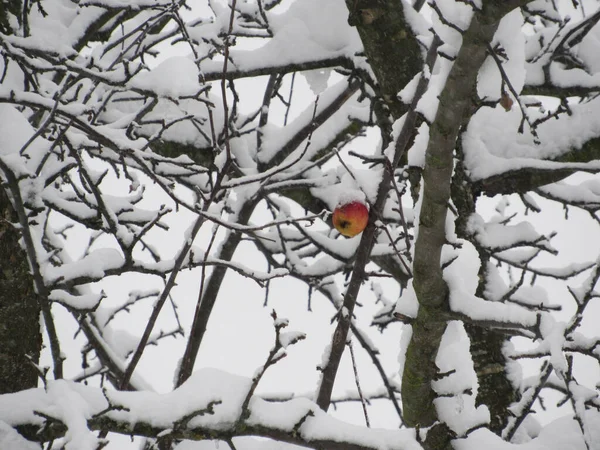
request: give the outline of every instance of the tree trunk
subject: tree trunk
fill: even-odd
[[[19,244],[21,234],[13,224],[18,222],[10,202],[4,190],[0,190],[0,212],[2,216],[0,223],[0,343],[0,394],[9,393],[36,387],[38,380],[38,372],[35,366],[39,361],[42,339],[40,327],[40,309],[33,286],[33,281],[25,253]]]
[[[475,405],[486,405],[490,413],[490,429],[497,434],[501,433],[509,418],[509,407],[516,397],[516,392],[507,376],[506,369],[506,358],[501,350],[509,337],[500,332],[483,328],[474,324],[464,323],[470,342],[470,351],[478,381],[478,391]],[[489,259],[489,255],[482,251],[467,231],[467,224],[471,215],[476,212],[476,196],[467,180],[463,165],[459,162],[455,167],[451,191],[452,200],[459,213],[455,222],[457,237],[473,242],[478,250],[480,260],[482,264],[479,271],[479,284],[476,291],[476,295],[481,298],[485,298],[486,263]],[[462,148],[459,141],[458,159],[462,160]]]

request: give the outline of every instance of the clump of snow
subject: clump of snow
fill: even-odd
[[[429,140],[429,127],[425,122],[418,128],[418,132],[415,137],[414,142],[408,153],[408,165],[414,167],[418,167],[423,168],[425,164],[425,156],[427,147]]]
[[[58,281],[64,282],[82,277],[87,277],[98,280],[102,278],[108,270],[121,267],[124,262],[124,257],[118,250],[109,248],[102,248],[93,251],[86,255],[78,261],[61,265],[56,267],[50,265],[46,265],[44,275],[49,284]]]
[[[73,295],[65,290],[55,289],[50,292],[49,296],[49,300],[55,301],[79,310],[92,310],[97,307],[102,299],[106,296],[104,292],[96,293],[91,292],[79,295]]]
[[[348,190],[341,188],[338,194],[337,206],[342,206],[353,202],[357,202],[364,203],[365,201],[365,197],[364,193],[359,190]]]
[[[160,63],[158,66],[149,71],[138,73],[128,84],[128,88],[151,91],[163,97],[177,98],[181,96],[191,96],[197,94],[200,89],[199,76],[199,71],[197,66],[190,58],[178,56],[173,56]]]
[[[468,430],[476,426],[488,423],[490,419],[487,407],[483,405],[475,406],[477,378],[474,370],[470,352],[470,341],[460,321],[453,321],[448,324],[440,345],[436,359],[436,364],[440,372],[447,375],[433,382],[433,388],[440,396],[435,400],[436,410],[440,419],[447,424],[457,435],[461,436]]]
[[[419,305],[416,294],[414,288],[412,280],[408,284],[407,288],[403,290],[402,294],[398,298],[394,312],[396,312],[409,317],[416,318],[418,313]]]
[[[93,408],[84,397],[72,389],[68,382],[61,380],[57,380],[48,384],[47,390],[52,406],[41,411],[47,414],[51,417],[56,417],[61,420],[67,427],[67,431],[64,438],[66,445],[66,450],[93,450],[97,449],[99,442],[96,436],[90,432],[87,426],[87,421],[93,414]]]
[[[356,201],[365,204],[373,203],[376,199],[379,183],[383,174],[381,170],[361,170],[353,169],[350,175],[345,168],[340,167],[337,174],[340,181],[336,184],[323,187],[315,187],[311,189],[311,193],[325,202],[332,212],[336,207]]]
[[[27,166],[34,167],[49,150],[52,143],[40,137],[38,137],[26,146],[26,145],[35,132],[34,128],[30,125],[26,118],[14,107],[10,104],[2,103],[0,106],[0,157],[5,164],[14,172],[16,177],[32,175]],[[20,151],[24,151],[27,159],[20,156]]]
[[[412,336],[412,325],[404,325],[402,328],[401,338],[400,340],[399,351],[397,360],[398,364],[398,374],[402,377],[406,360],[406,352],[410,343]]]
[[[302,72],[302,74],[308,82],[310,88],[315,95],[319,95],[327,88],[327,84],[331,74],[331,69],[320,69],[307,71]]]
[[[371,429],[345,423],[335,419],[320,410],[316,410],[313,417],[308,417],[301,428],[303,437],[309,440],[318,439],[325,439],[342,442],[349,440],[360,445],[371,446],[384,449],[422,450],[421,445],[414,439],[414,430],[393,430]]]
[[[538,437],[526,443],[516,445],[505,441],[488,429],[481,429],[473,431],[467,438],[454,441],[452,446],[457,450],[479,450],[483,449],[496,450],[513,450],[517,448],[521,450],[595,450],[596,446],[589,449],[583,439],[578,423],[572,417],[562,417],[545,426],[540,432]],[[591,431],[593,443],[600,442],[600,412],[588,409],[584,415]]]
[[[561,379],[568,369],[568,366],[566,358],[563,352],[563,348],[565,341],[566,323],[559,323],[549,314],[543,314],[540,323],[540,331],[544,341],[543,341],[550,353],[550,360],[557,375],[558,375]]]
[[[314,404],[308,398],[294,398],[286,402],[268,402],[259,398],[253,398],[250,404],[251,415],[248,421],[251,424],[255,424],[267,423],[277,429],[287,431],[291,431],[307,412],[311,410]]]
[[[450,252],[457,256],[456,260],[445,269],[443,274],[450,291],[450,305],[452,310],[466,315],[475,320],[486,320],[509,324],[511,323],[530,327],[534,327],[537,322],[537,315],[519,306],[487,301],[474,295],[478,284],[478,273],[480,262],[477,252],[473,245],[467,241],[461,241],[462,247],[457,253],[445,246],[442,255],[443,260],[448,260],[450,257],[444,257],[445,253]]]
[[[14,429],[8,425],[4,422],[0,420],[0,448],[10,450],[42,450],[42,447],[38,444],[27,440],[23,437]]]
[[[292,345],[306,337],[305,333],[297,331],[291,331],[289,332],[281,333],[279,337],[279,342],[283,348],[287,348],[290,345]]]
[[[514,225],[509,225],[499,222],[496,223],[492,222],[483,223],[482,218],[476,214],[472,214],[469,218],[467,229],[476,239],[480,245],[493,251],[512,248],[517,245],[536,245],[544,248],[551,252],[555,251],[546,238],[540,234],[530,222],[524,221]]]

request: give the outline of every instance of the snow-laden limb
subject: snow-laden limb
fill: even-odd
[[[467,175],[473,180],[492,185],[493,178],[505,174],[513,174],[530,170],[535,170],[541,173],[556,170],[568,170],[572,172],[579,170],[595,172],[600,169],[597,161],[583,162],[561,162],[559,157],[571,151],[581,149],[587,142],[600,136],[600,124],[599,118],[600,99],[585,102],[569,104],[569,114],[562,114],[558,120],[548,120],[536,126],[535,133],[541,144],[534,143],[535,138],[530,129],[524,129],[522,133],[517,133],[521,118],[516,108],[506,111],[500,107],[480,109],[471,120],[463,137],[463,145]],[[541,115],[536,108],[528,108],[528,113],[535,119]],[[508,184],[504,187],[509,190],[512,183],[517,183],[518,179],[511,182],[510,176],[506,175],[502,179]]]
[[[179,263],[177,259],[171,259],[158,262],[148,262],[138,261],[129,265],[118,250],[109,248],[95,250],[80,260],[66,263],[57,267],[47,266],[44,275],[47,284],[54,289],[66,289],[75,285],[97,282],[111,276],[117,276],[123,272],[136,273],[158,276],[163,276],[172,272],[196,267],[219,266],[228,268],[259,283],[275,278],[282,277],[288,274],[287,268],[268,272],[251,268],[241,263],[207,256],[204,250],[196,247],[189,247],[191,257],[186,259]],[[93,309],[89,299],[82,297],[80,307],[84,309]],[[57,297],[57,301],[67,304],[63,297]]]
[[[501,294],[497,293],[503,289],[497,285],[493,292],[488,292],[491,298],[506,300],[511,299],[513,294],[522,286],[524,274],[528,272],[540,276],[567,280],[589,269],[595,265],[594,261],[584,262],[573,262],[563,266],[549,267],[540,267],[533,262],[543,251],[556,256],[559,252],[550,244],[550,239],[556,236],[557,232],[552,232],[545,236],[538,233],[530,222],[524,221],[514,225],[509,225],[514,216],[508,217],[499,215],[486,223],[477,213],[469,215],[466,221],[464,231],[472,244],[482,253],[486,254],[501,263],[505,263],[512,267],[523,270],[521,280],[515,285]],[[487,270],[494,272],[496,276],[488,280],[489,286],[503,282],[497,277],[497,270],[491,267]]]
[[[52,301],[60,303],[70,308],[77,309],[81,311],[85,311],[94,310],[106,296],[105,292],[97,293],[91,293],[80,295],[73,295],[66,291],[59,289],[55,289],[50,292],[48,298]]]
[[[560,180],[577,171],[598,172],[596,143],[599,133],[598,115],[593,111],[598,107],[596,96],[599,68],[596,62],[597,23],[600,18],[600,9],[582,14],[567,15],[539,2],[534,2],[522,9],[526,21],[523,29],[529,29],[530,33],[514,33],[507,28],[499,41],[502,63],[505,73],[501,82],[489,70],[480,90],[485,101],[494,99],[501,104],[479,109],[468,126],[463,147],[468,176],[489,194],[515,192],[525,193],[540,186]],[[536,20],[548,21],[547,26],[537,27]]]
[[[520,329],[537,333],[540,318],[538,313],[526,309],[518,305],[488,301],[475,295],[478,282],[479,260],[475,247],[469,242],[461,242],[462,248],[455,254],[451,264],[444,270],[444,278],[449,288],[449,300],[451,311],[462,315],[466,320],[481,324],[486,323],[491,327]],[[448,249],[447,252],[454,253]]]
[[[251,380],[213,369],[201,369],[178,389],[168,394],[108,391],[63,381],[50,382],[47,390],[34,389],[0,397],[0,420],[20,431],[30,439],[41,441],[65,436],[66,449],[93,449],[97,441],[95,430],[107,429],[115,433],[154,437],[163,436],[196,441],[219,439],[227,440],[239,436],[260,436],[309,448],[363,450],[422,450],[412,430],[391,430],[371,429],[343,422],[325,413],[309,400],[302,398],[273,402],[254,396],[249,405],[250,416],[244,422],[237,422],[241,405]],[[578,435],[576,422],[569,418],[561,418],[542,430],[539,436],[524,444],[510,444],[487,430],[476,430],[454,440],[453,447],[466,450],[492,446],[499,449],[550,450],[585,449],[584,440]],[[600,417],[596,411],[588,410],[584,413],[590,429],[592,442],[599,442]],[[11,435],[27,450],[38,448],[32,443],[18,438],[6,427],[0,435],[5,440]],[[83,412],[81,420],[74,420],[77,412]],[[34,425],[29,430],[24,425]]]
[[[479,244],[487,250],[491,252],[500,252],[504,250],[525,246],[529,246],[542,249],[554,254],[558,252],[549,244],[549,238],[539,234],[531,223],[527,222],[521,222],[515,225],[510,225],[500,222],[495,223],[493,222],[484,223],[482,219],[476,215],[472,215],[469,219],[467,226],[467,232],[472,233]]]
[[[593,49],[598,33],[596,25],[600,19],[600,8],[581,17],[562,16],[548,7],[556,22],[553,26],[538,30],[527,38],[526,52],[528,56],[526,84],[531,92],[550,92],[554,95],[558,95],[562,92],[566,93],[575,92],[585,93],[591,90],[597,90],[599,81],[595,62]],[[535,2],[537,7],[541,7],[537,12],[547,8]]]
[[[540,187],[536,192],[543,197],[568,205],[573,205],[592,212],[596,211],[600,209],[600,185],[597,179],[588,179],[576,185],[559,182]]]
[[[252,380],[213,369],[203,369],[196,372],[179,388],[168,394],[157,394],[149,392],[131,392],[105,391],[75,383],[63,381],[50,382],[47,389],[34,389],[0,397],[0,420],[20,430],[31,439],[42,441],[65,436],[66,450],[92,450],[97,443],[95,430],[106,430],[127,435],[132,434],[149,437],[167,436],[177,439],[203,440],[208,439],[226,439],[238,436],[260,436],[313,448],[361,450],[418,450],[422,449],[411,430],[378,430],[347,424],[326,414],[308,399],[298,398],[281,402],[268,402],[254,396],[249,404],[249,417],[240,421],[241,406]],[[33,425],[40,433],[26,431],[25,425]]]
[[[323,5],[317,0],[310,0],[297,4],[293,4],[285,14],[278,14],[267,11],[266,16],[272,36],[262,48],[253,51],[233,50],[230,55],[232,62],[232,69],[227,73],[234,77],[241,73],[245,76],[265,75],[265,67],[273,67],[273,72],[280,72],[316,69],[336,65],[355,58],[355,54],[363,48],[357,34],[346,22],[347,11],[342,0],[335,0]],[[212,59],[205,59],[199,67],[208,79],[221,77],[222,62]],[[207,33],[202,26],[189,28],[190,37],[200,39],[206,39]],[[223,11],[215,11],[219,17],[228,15],[228,10],[223,7]],[[298,49],[298,41],[303,43],[302,49]],[[319,11],[318,15],[313,14],[315,10]],[[320,64],[314,63],[322,60]]]
[[[511,347],[506,353],[511,359],[532,358],[544,358],[539,374],[525,381],[520,387],[522,398],[511,407],[514,415],[509,419],[506,427],[503,431],[503,437],[510,439],[528,415],[532,406],[544,388],[554,388],[565,395],[565,401],[569,400],[572,406],[574,418],[579,427],[587,449],[594,448],[587,410],[597,408],[599,394],[596,391],[578,383],[573,374],[573,353],[579,353],[598,359],[596,352],[597,339],[583,337],[580,329],[583,313],[591,300],[595,297],[594,290],[600,276],[600,269],[596,266],[579,288],[569,288],[576,305],[576,311],[568,322],[557,323],[549,314],[542,314],[539,328],[542,340],[529,350],[520,351]],[[548,381],[554,373],[556,380]]]
[[[474,431],[465,439],[459,439],[453,442],[453,447],[457,450],[479,450],[483,448],[498,450],[509,450],[513,449],[526,450],[588,450],[584,440],[578,431],[578,426],[575,420],[568,417],[564,417],[555,420],[541,430],[538,436],[531,440],[522,443],[514,444],[504,441],[498,436],[488,430],[483,429]],[[594,443],[600,442],[600,415],[597,411],[589,410],[586,413],[586,420],[588,420],[593,434],[592,437]]]

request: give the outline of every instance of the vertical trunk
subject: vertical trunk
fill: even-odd
[[[38,364],[42,342],[40,327],[40,309],[33,286],[33,282],[25,253],[19,244],[20,234],[12,224],[18,222],[10,202],[4,190],[0,190],[0,343],[0,394],[15,392],[37,386],[38,374],[34,364]]]
[[[507,339],[505,335],[496,331],[487,329],[471,324],[465,323],[465,328],[470,340],[470,350],[475,370],[478,380],[478,391],[476,401],[477,405],[486,405],[490,412],[490,429],[499,435],[505,426],[510,414],[508,408],[515,399],[515,391],[507,377],[506,368],[506,361],[502,349]],[[456,230],[458,237],[468,240],[473,240],[466,231],[467,220],[476,210],[475,204],[476,200],[461,163],[456,165],[452,185],[452,200],[459,213],[456,223]],[[479,258],[482,263],[479,273],[479,283],[476,293],[479,298],[484,298],[485,285],[487,277],[486,266],[489,256],[479,249]],[[459,146],[459,160],[463,157]]]
[[[507,337],[497,332],[472,325],[465,324],[465,328],[471,342],[470,347],[472,357],[479,384],[476,401],[477,405],[486,405],[490,413],[490,429],[497,434],[501,433],[507,423],[509,412],[508,408],[515,399],[515,392],[507,376],[505,368],[506,359],[501,351]]]

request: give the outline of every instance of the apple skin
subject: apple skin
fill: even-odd
[[[360,233],[367,227],[369,212],[365,204],[358,201],[352,201],[352,202],[336,207],[333,213],[333,217],[332,221],[335,228],[343,235],[347,237],[353,237]]]

